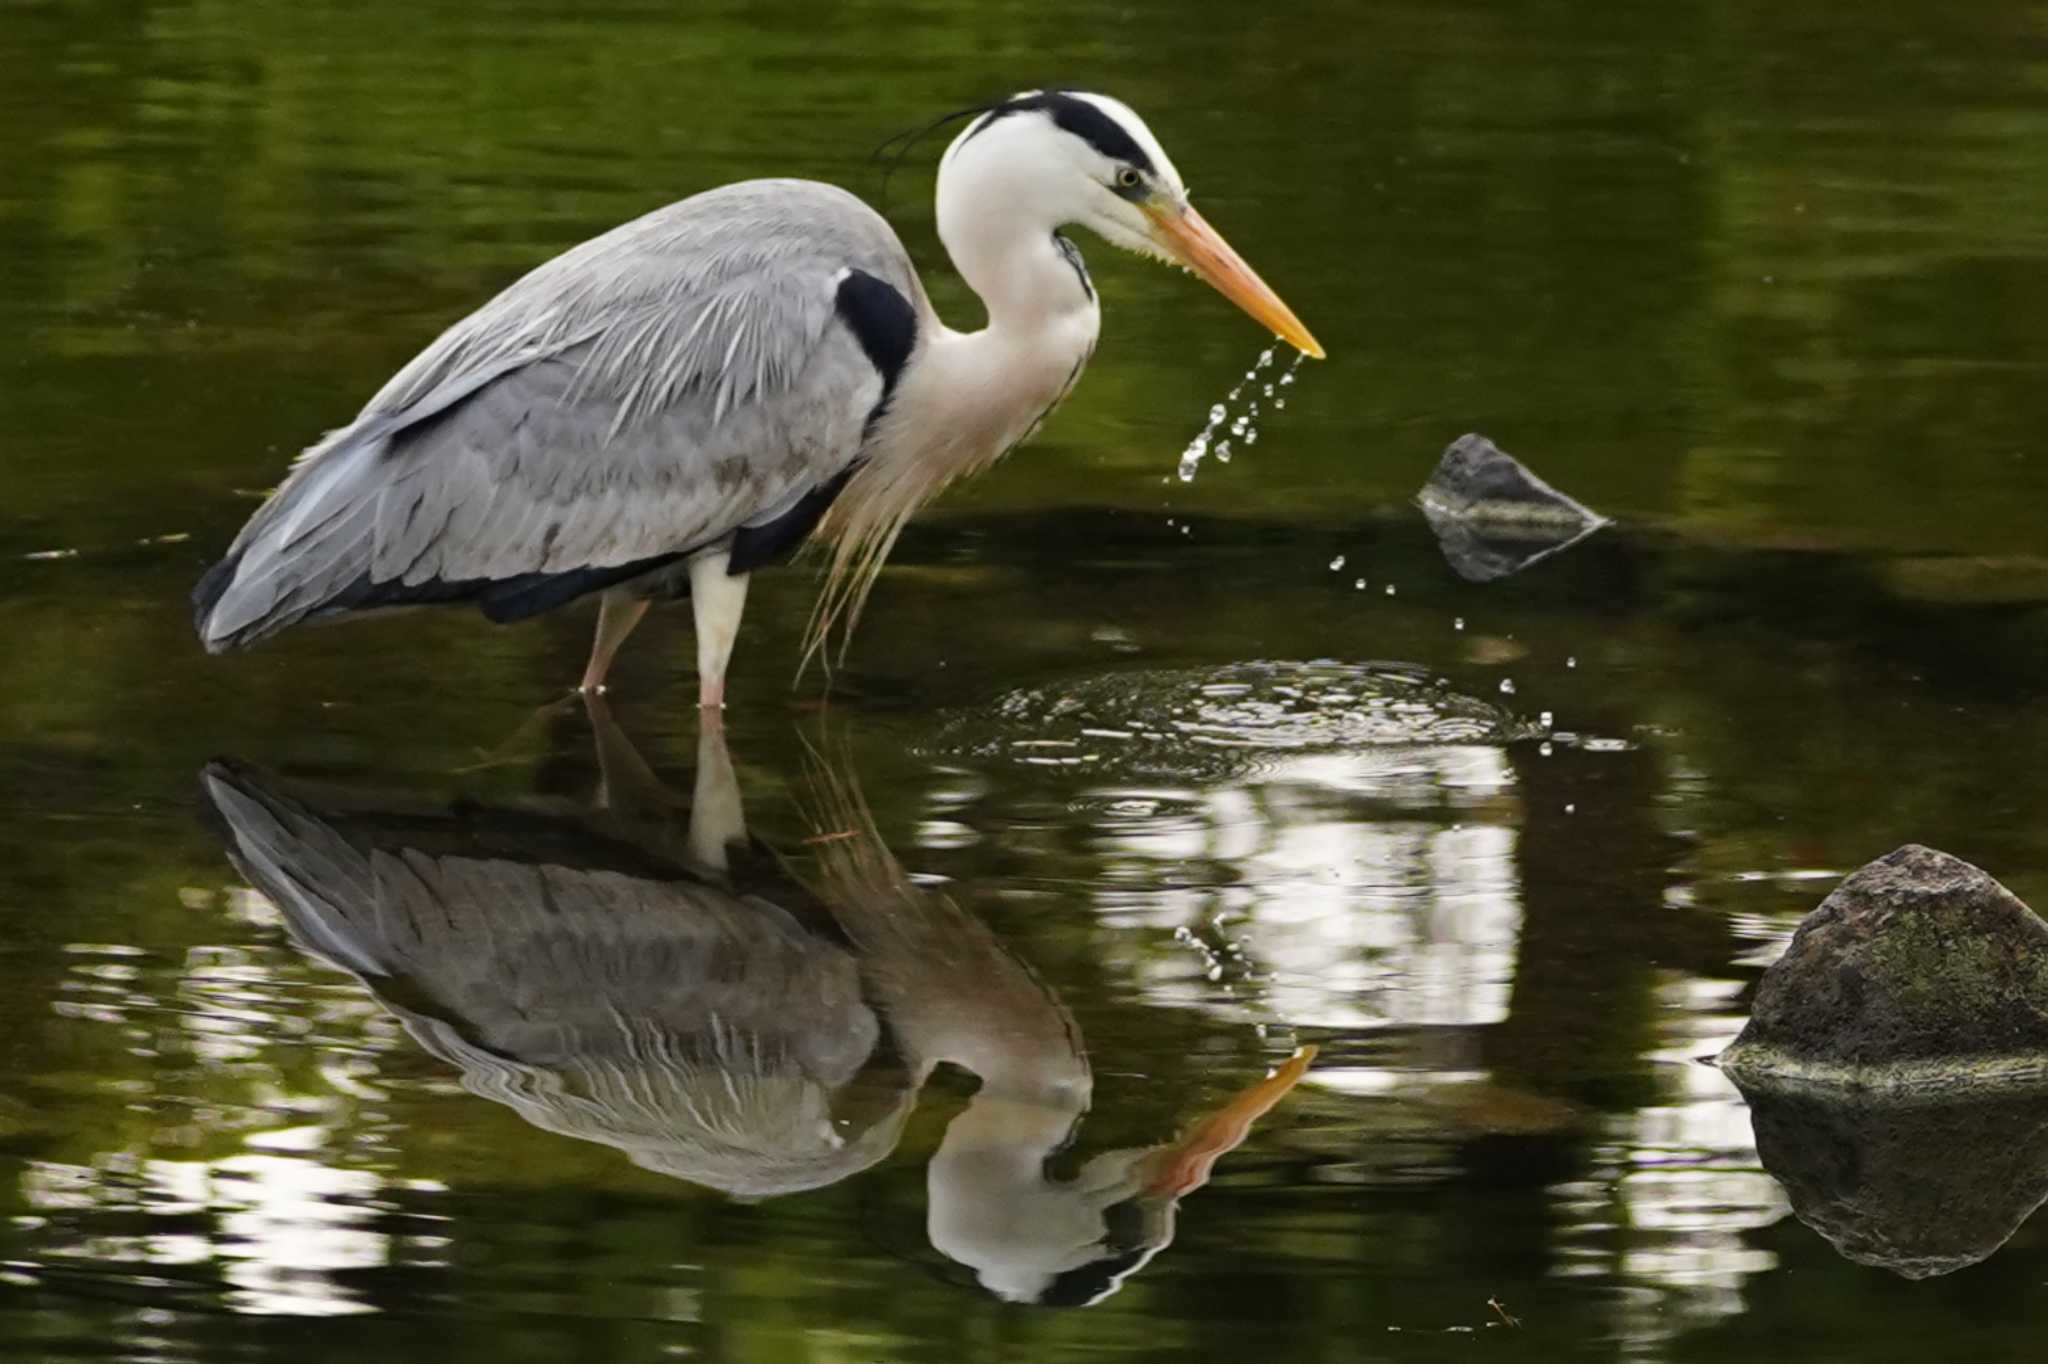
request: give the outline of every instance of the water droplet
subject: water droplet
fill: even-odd
[[[1551,742],[1545,741],[1539,745],[1539,755],[1546,757],[1552,756],[1553,752],[1553,746]]]
[[[1564,808],[1564,812],[1568,814],[1574,814],[1576,809],[1575,803],[1567,803]]]
[[[1233,452],[1229,441],[1225,440],[1216,445],[1214,453],[1219,462],[1224,463],[1230,462]]]
[[[1539,724],[1543,729],[1548,730],[1554,727],[1554,714],[1547,710],[1540,713],[1539,720]]]
[[[1227,417],[1227,409],[1224,404],[1219,403],[1212,406],[1209,413],[1209,421],[1212,426],[1220,423]]]
[[[1566,667],[1569,669],[1575,669],[1577,665],[1576,657],[1568,657],[1566,661]]]
[[[1247,430],[1243,439],[1246,445],[1251,445],[1256,443],[1258,436],[1256,429]]]
[[[1454,618],[1454,630],[1462,632],[1466,627],[1466,623],[1463,617]]]
[[[1385,595],[1390,596],[1396,595],[1397,589],[1394,584],[1388,584],[1384,590]]]
[[[1342,569],[1345,564],[1346,560],[1344,555],[1340,554],[1333,558],[1329,565],[1330,571],[1337,571]]]
[[[1354,590],[1364,590],[1368,584],[1366,578],[1360,577],[1355,580],[1354,585]]]
[[[1273,383],[1268,383],[1263,386],[1262,392],[1264,396],[1269,399],[1273,397],[1275,389]]]
[[[1275,406],[1276,410],[1286,409],[1286,399],[1283,397],[1275,400]]]
[[[1515,694],[1516,688],[1512,679],[1507,678],[1503,678],[1499,685],[1500,694],[1511,695]]]
[[[1275,357],[1275,348],[1267,347],[1260,355],[1258,361],[1258,368],[1263,368],[1272,364]]]
[[[1242,437],[1247,427],[1247,418],[1241,414],[1230,426],[1231,434]]]

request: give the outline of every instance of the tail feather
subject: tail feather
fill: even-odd
[[[360,594],[375,545],[374,518],[380,482],[377,465],[389,442],[380,434],[344,430],[324,441],[246,525],[227,555],[202,576],[192,595],[197,634],[210,653],[248,646],[305,618],[355,606],[349,597]]]

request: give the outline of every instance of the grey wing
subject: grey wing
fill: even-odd
[[[905,251],[885,221],[847,192],[808,181],[753,181],[709,191],[622,226],[541,266],[454,327],[397,374],[352,423],[310,449],[194,594],[202,640],[215,651],[251,642],[310,615],[407,602],[478,600],[496,618],[511,618],[636,575],[785,513],[819,488],[833,486],[858,460],[866,423],[892,380],[840,309],[840,287],[855,273],[882,282],[914,325],[929,311]]]

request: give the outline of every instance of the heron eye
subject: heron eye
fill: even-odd
[[[1128,189],[1136,189],[1142,182],[1142,177],[1136,169],[1126,166],[1118,171],[1116,178],[1116,183],[1119,188]]]

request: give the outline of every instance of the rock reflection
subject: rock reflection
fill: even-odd
[[[807,875],[749,839],[721,728],[706,725],[687,820],[599,705],[591,708],[605,781],[597,809],[405,810],[356,795],[286,784],[234,763],[209,766],[203,784],[238,869],[277,904],[296,945],[357,977],[425,1049],[460,1069],[463,1085],[545,1131],[615,1147],[641,1167],[746,1198],[814,1190],[866,1170],[894,1150],[924,1082],[944,1062],[974,1073],[981,1087],[948,1126],[926,1173],[930,1243],[1002,1299],[1072,1306],[1098,1301],[1172,1239],[1176,1205],[1307,1070],[1308,1049],[1170,1143],[1098,1154],[1063,1181],[1046,1170],[1089,1110],[1093,1077],[1076,1022],[1051,989],[973,916],[912,880],[882,842],[854,781],[820,761],[808,776],[813,869]]]
[[[1757,1151],[1765,1168],[1786,1188],[1794,1215],[1850,1260],[1916,1280],[1948,1274],[1985,1260],[2003,1245],[2048,1197],[2048,1094],[1980,1101],[1907,1103],[1742,1088],[1751,1107]]]

